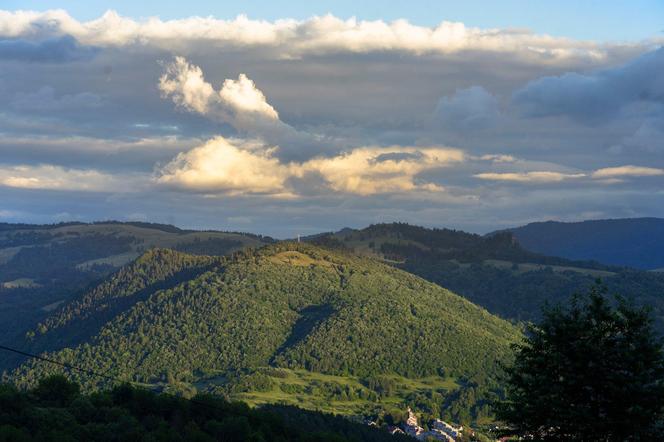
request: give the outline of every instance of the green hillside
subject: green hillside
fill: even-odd
[[[658,330],[664,332],[664,273],[648,272],[623,267],[609,266],[590,261],[576,261],[541,255],[524,250],[508,231],[486,237],[447,229],[431,229],[399,223],[374,225],[362,230],[345,229],[339,232],[313,237],[310,241],[371,256],[454,291],[475,303],[504,318],[522,321],[537,319],[545,302],[555,303],[566,300],[572,293],[585,291],[600,278],[611,292],[621,294],[638,304],[652,307]]]
[[[223,261],[218,257],[190,255],[167,249],[151,249],[129,265],[112,274],[108,279],[54,311],[33,329],[27,332],[25,347],[33,351],[42,351],[75,345],[94,336],[105,323],[158,290],[166,289],[193,278]]]
[[[78,293],[85,290],[92,284],[132,261],[147,250],[156,247],[169,248],[200,255],[223,255],[248,247],[257,247],[274,240],[255,235],[225,232],[182,230],[172,226],[147,223],[100,222],[91,224],[73,223],[50,225],[0,224],[0,342],[11,343]]]
[[[297,243],[279,243],[254,251],[245,251],[213,263],[176,252],[152,252],[81,299],[58,310],[35,333],[32,345],[53,344],[64,323],[74,325],[98,316],[98,306],[108,304],[116,316],[101,325],[97,333],[47,354],[52,358],[122,379],[191,395],[194,389],[250,399],[256,403],[271,402],[269,392],[278,393],[277,401],[297,403],[306,396],[313,409],[317,403],[338,404],[340,408],[328,410],[356,414],[382,407],[411,405],[433,414],[455,410],[455,417],[468,420],[482,417],[499,361],[506,361],[510,354],[509,346],[521,336],[515,327],[449,291],[375,260]],[[163,261],[173,261],[174,270],[189,262],[192,268],[210,267],[183,282],[145,290],[153,281],[169,279],[168,274],[148,275],[147,283],[133,283],[134,279],[144,279],[146,270],[164,268]],[[30,385],[59,368],[32,361],[18,368],[10,377],[20,385]],[[106,386],[103,381],[74,373],[70,374],[87,388]],[[112,309],[117,299],[133,298],[121,312]],[[144,264],[156,259],[163,263],[154,267]],[[309,376],[305,373],[318,373],[325,376]]]

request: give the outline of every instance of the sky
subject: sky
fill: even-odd
[[[0,222],[44,223],[111,219],[163,222],[186,227],[246,231],[284,237],[393,221],[482,232],[543,220],[573,220],[664,215],[664,48],[664,3],[652,1],[617,2],[523,1],[490,2],[301,2],[200,2],[112,2],[45,1],[2,2],[0,13]]]
[[[27,9],[32,10],[65,9],[74,17],[80,20],[93,20],[111,8],[122,15],[138,19],[156,16],[166,20],[177,19],[190,16],[214,16],[218,18],[231,19],[243,14],[255,19],[272,21],[285,18],[302,20],[318,15],[332,14],[341,18],[355,17],[366,20],[378,20],[391,21],[405,18],[412,23],[424,26],[434,26],[445,20],[462,22],[468,26],[487,28],[527,28],[540,33],[572,38],[611,41],[624,41],[645,39],[661,33],[664,29],[664,2],[660,0],[561,0],[557,1],[531,0],[504,0],[498,1],[476,0],[414,0],[410,1],[380,0],[301,0],[293,1],[247,0],[240,2],[197,0],[182,1],[178,0],[143,1],[127,0],[102,1],[92,0],[83,1],[45,0],[3,0],[3,9],[12,10]]]

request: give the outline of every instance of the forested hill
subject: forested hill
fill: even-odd
[[[510,345],[521,337],[517,328],[445,289],[373,259],[328,250],[306,244],[284,242],[209,262],[177,252],[152,252],[87,295],[56,311],[30,339],[52,346],[64,341],[58,336],[67,325],[74,329],[79,322],[95,332],[47,353],[50,358],[129,381],[138,382],[158,388],[223,392],[257,403],[311,399],[311,409],[331,405],[349,414],[376,408],[382,394],[389,406],[413,404],[423,384],[428,395],[418,399],[420,406],[439,416],[443,405],[467,417],[477,417],[500,362],[510,356]],[[57,367],[32,360],[13,372],[11,379],[21,385],[31,385],[44,375],[60,371]],[[195,269],[189,279],[164,286],[154,283],[165,280],[185,267]],[[97,379],[72,373],[86,388],[96,388],[104,383]],[[165,260],[174,271],[151,275],[164,267]],[[158,267],[147,264],[150,260],[160,260]]]
[[[340,231],[315,235],[305,239],[313,243],[350,249],[354,252],[378,256],[388,260],[398,261],[419,256],[435,257],[441,260],[452,260],[464,263],[481,262],[487,260],[500,260],[519,263],[532,263],[544,265],[573,266],[604,270],[610,270],[609,266],[590,261],[582,262],[573,262],[568,259],[536,253],[524,249],[510,232],[501,232],[485,236],[449,229],[427,228],[403,223],[373,224],[367,228],[356,230],[347,228]]]
[[[156,291],[170,288],[189,280],[222,263],[224,259],[217,257],[191,255],[167,249],[151,249],[129,265],[124,267],[93,288],[76,296],[46,317],[37,325],[26,333],[23,347],[33,352],[40,352],[67,347],[85,341],[98,333],[105,323],[148,297]]]
[[[532,223],[521,227],[510,229],[521,245],[527,249],[535,252],[563,257],[571,259],[594,260],[607,264],[633,267],[646,270],[657,269],[664,269],[664,219],[652,218],[636,218],[632,219],[612,219],[565,223],[552,221]]]
[[[483,236],[447,229],[431,229],[400,223],[374,225],[361,230],[345,229],[339,232],[319,235],[307,239],[315,243],[376,257],[394,266],[408,271],[456,292],[500,317],[518,320],[537,320],[544,302],[563,302],[574,293],[585,291],[599,279],[614,293],[620,294],[640,305],[653,307],[657,329],[664,334],[664,273],[643,271],[589,261],[574,261],[563,258],[550,257],[525,250],[509,231]]]
[[[201,255],[223,255],[248,247],[257,247],[275,241],[270,238],[249,234],[226,232],[182,230],[168,225],[134,222],[100,222],[91,224],[79,223],[69,223],[49,225],[0,224],[0,342],[12,342],[35,325],[48,314],[88,287],[154,247],[164,247]]]

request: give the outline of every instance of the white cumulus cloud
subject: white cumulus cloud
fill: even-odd
[[[360,195],[369,195],[394,192],[401,193],[417,190],[432,191],[442,191],[442,187],[434,183],[419,180],[417,176],[422,172],[448,166],[464,160],[464,154],[460,150],[438,147],[359,147],[348,152],[328,157],[318,157],[302,162],[283,162],[274,156],[274,149],[252,145],[246,146],[240,141],[217,137],[202,145],[179,155],[159,171],[156,179],[157,183],[187,190],[211,193],[250,194],[267,194],[280,197],[295,197],[299,193],[295,180],[318,180],[320,186],[328,192],[335,192]]]
[[[431,182],[417,182],[416,177],[422,172],[447,166],[464,160],[463,152],[455,149],[433,147],[423,148],[394,146],[389,148],[369,147],[362,147],[337,156],[316,158],[304,163],[300,169],[304,172],[315,172],[321,175],[332,190],[363,195],[393,192],[407,192],[417,190],[439,191],[443,188]]]
[[[179,155],[164,167],[157,178],[158,183],[185,189],[205,192],[254,193],[282,194],[286,192],[285,181],[290,175],[289,167],[273,157],[271,150],[259,150],[247,149],[222,137],[217,137],[202,145]]]
[[[226,79],[219,90],[215,90],[211,84],[205,81],[201,68],[191,64],[184,57],[176,57],[173,62],[168,64],[164,73],[159,80],[159,88],[164,97],[169,97],[180,107],[188,111],[201,114],[209,118],[228,123],[237,129],[243,131],[254,131],[262,128],[284,125],[279,120],[278,113],[267,101],[265,96],[245,74],[240,74],[237,80]]]

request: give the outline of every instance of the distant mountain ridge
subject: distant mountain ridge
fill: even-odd
[[[316,244],[327,245],[331,247],[347,248],[359,253],[388,259],[401,260],[407,257],[428,256],[435,255],[437,259],[469,263],[473,263],[488,260],[503,260],[516,263],[534,263],[546,266],[563,266],[614,272],[620,268],[591,260],[579,261],[553,255],[547,255],[529,250],[523,247],[511,231],[500,231],[487,235],[474,234],[459,230],[443,228],[429,228],[403,223],[388,223],[374,224],[362,229],[345,228],[337,232],[329,232],[310,236],[303,239]]]
[[[664,334],[664,273],[642,271],[622,266],[602,264],[596,261],[577,261],[536,253],[525,249],[509,230],[483,236],[455,230],[428,228],[401,223],[375,224],[359,230],[348,229],[311,238],[310,241],[327,247],[348,249],[357,253],[377,257],[385,262],[452,290],[501,317],[514,320],[533,320],[538,318],[544,303],[564,302],[574,293],[585,291],[599,279],[607,286],[610,292],[619,294],[641,305],[653,307],[656,327]]]
[[[591,220],[579,222],[563,222],[551,221],[531,223],[524,226],[508,229],[525,249],[538,253],[562,257],[575,260],[593,260],[610,265],[627,266],[644,270],[660,269],[664,267],[664,218],[628,218],[622,219]]]

